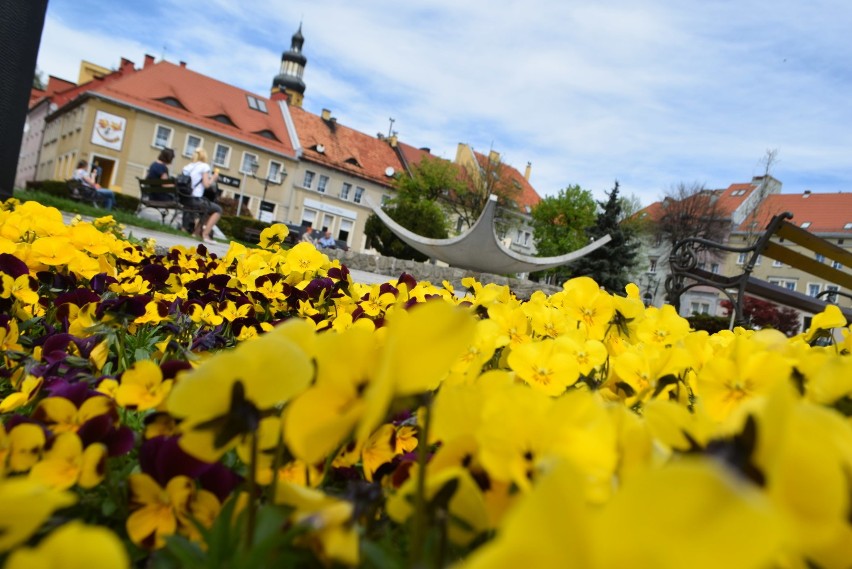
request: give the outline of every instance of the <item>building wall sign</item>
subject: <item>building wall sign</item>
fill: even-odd
[[[122,117],[98,110],[95,116],[94,126],[92,134],[91,143],[108,148],[119,151],[121,150],[126,129],[126,119]]]
[[[347,209],[330,205],[308,198],[304,199],[304,206],[313,209],[341,216],[342,217],[352,219],[357,219],[357,212]]]

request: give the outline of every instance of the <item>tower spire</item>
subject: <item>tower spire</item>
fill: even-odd
[[[277,93],[285,93],[290,105],[301,107],[306,86],[303,80],[304,70],[307,60],[302,51],[304,40],[302,33],[302,23],[300,22],[298,30],[292,35],[290,49],[282,54],[281,67],[278,75],[273,79],[272,88],[273,99]]]

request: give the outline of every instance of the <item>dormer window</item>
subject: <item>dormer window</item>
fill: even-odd
[[[227,115],[223,114],[220,114],[209,117],[218,122],[226,125],[233,126],[237,126],[233,122]]]
[[[255,134],[274,141],[279,141],[278,137],[270,130],[268,129],[263,129],[265,130],[257,131]]]
[[[360,167],[360,163],[358,162],[357,158],[353,157],[349,157],[344,161],[345,163]]]
[[[843,228],[845,230],[852,229],[852,222],[846,222]]]
[[[253,96],[246,94],[247,99],[249,108],[260,112],[267,113],[266,102]]]
[[[805,229],[809,227],[810,227],[811,223],[810,221],[805,221],[804,223],[803,221],[800,227]]]
[[[170,106],[184,110],[186,110],[186,108],[177,98],[169,96],[170,97],[165,97],[157,100],[163,103]]]

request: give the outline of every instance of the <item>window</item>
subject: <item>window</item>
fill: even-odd
[[[214,149],[213,163],[214,165],[226,168],[229,166],[231,149],[229,146],[223,144],[217,143]]]
[[[690,306],[690,311],[691,309],[692,314],[709,314],[709,310],[710,306],[709,303],[692,302]]]
[[[746,260],[746,253],[739,253],[736,264],[741,265],[745,264]]]
[[[802,228],[806,228],[810,227],[811,223],[812,222],[806,221],[804,223],[803,221],[800,227]]]
[[[816,261],[820,263],[824,263],[825,261],[825,256],[821,254],[817,253],[816,252],[815,257]]]
[[[782,279],[769,279],[768,282],[774,285],[785,288],[791,291],[795,291],[796,287],[796,283],[794,280]]]
[[[775,267],[782,267],[783,265],[783,263],[782,262],[777,260],[773,260],[772,266]]]
[[[531,238],[531,233],[527,231],[524,232],[524,236],[523,245],[525,246],[529,246],[530,236]]]
[[[349,237],[353,227],[353,221],[346,219],[341,219],[340,226],[338,233],[338,239],[344,241],[348,243]]]
[[[281,183],[281,177],[283,170],[283,165],[282,163],[270,160],[268,169],[267,178],[272,181],[277,183]]]
[[[173,129],[162,125],[156,125],[154,139],[152,145],[157,148],[165,148],[170,147],[173,133]]]
[[[305,174],[303,182],[303,187],[309,189],[312,187],[313,180],[315,176],[315,173],[311,171],[306,171]]]
[[[356,186],[355,191],[354,197],[353,201],[356,203],[361,203],[362,201],[363,196],[365,192],[365,188]]]
[[[341,188],[340,193],[340,198],[346,200],[348,200],[350,191],[351,191],[352,185],[349,183],[344,182]]]
[[[201,146],[203,141],[202,138],[192,134],[187,134],[186,141],[183,153],[184,157],[191,157],[197,148]]]
[[[305,208],[303,211],[302,218],[302,226],[308,227],[309,226],[313,226],[314,222],[316,218],[316,211]]]
[[[830,285],[830,284],[825,287],[825,291],[832,291],[831,293],[824,296],[824,300],[831,303],[837,303],[837,296],[836,291],[839,291],[839,286],[835,285]]]
[[[650,259],[649,260],[649,267],[648,272],[651,273],[656,273],[657,269],[657,259],[653,258],[652,258]]]
[[[323,232],[330,230],[333,226],[334,216],[328,214],[324,214],[323,219],[322,228],[321,226]]]
[[[832,261],[831,264],[832,268],[837,269],[842,269],[843,267],[842,263],[841,263],[838,261]]]
[[[816,297],[821,290],[821,285],[817,283],[808,283],[807,288],[807,293],[809,296]]]
[[[761,264],[762,256],[760,255],[758,255],[755,262],[755,266],[759,266]]]
[[[259,209],[259,219],[266,222],[271,223],[275,218],[275,212],[276,204],[272,202],[262,201],[261,199]]]
[[[845,222],[843,229],[852,229],[852,222],[847,222],[846,224]]]
[[[321,193],[326,193],[326,188],[330,177],[324,175],[320,175],[318,180],[317,191]]]
[[[712,263],[711,266],[711,272],[714,274],[719,274],[719,271],[720,267],[718,263]]]
[[[266,102],[253,96],[247,94],[247,99],[249,108],[265,113],[267,112]]]
[[[458,217],[457,219],[456,226],[456,231],[457,233],[461,233],[464,221],[462,217]],[[518,242],[520,242],[520,231],[519,233]]]
[[[258,163],[258,155],[251,153],[247,152],[243,152],[241,163],[239,171],[242,173],[252,175],[252,163]]]

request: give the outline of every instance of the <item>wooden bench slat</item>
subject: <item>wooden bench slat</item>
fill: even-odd
[[[789,240],[809,250],[836,261],[847,267],[852,267],[852,253],[835,244],[821,238],[799,227],[787,222],[783,222],[775,233],[778,237]]]
[[[686,291],[700,285],[714,287],[723,291],[735,300],[735,317],[738,322],[742,320],[742,303],[746,293],[809,313],[820,313],[829,304],[836,304],[836,298],[831,302],[779,286],[753,276],[754,265],[760,255],[785,263],[789,266],[836,286],[840,289],[852,290],[852,253],[787,221],[793,217],[791,213],[783,213],[773,217],[763,234],[750,248],[735,248],[699,239],[687,238],[677,243],[671,253],[672,274],[666,282],[666,288],[675,304],[679,304],[680,296]],[[751,254],[751,258],[745,265],[742,273],[732,276],[719,275],[697,267],[694,249],[697,244],[709,250],[715,249]],[[806,250],[801,252],[778,242],[779,237]],[[816,254],[841,264],[839,269],[829,263],[817,261]],[[845,316],[852,321],[852,307],[838,306]],[[837,290],[843,296],[844,290]]]
[[[852,274],[834,268],[828,264],[818,261],[814,258],[809,257],[780,244],[771,241],[767,243],[763,253],[764,256],[777,260],[818,277],[831,283],[837,284],[846,289],[852,289]]]
[[[816,314],[825,310],[826,302],[797,291],[792,291],[783,287],[769,283],[760,279],[752,278],[748,278],[746,285],[746,291],[756,296],[787,306],[807,312]],[[852,308],[848,307],[839,306],[840,310],[844,314],[846,318],[852,320]]]

